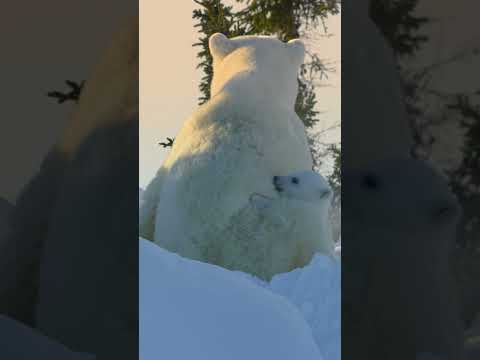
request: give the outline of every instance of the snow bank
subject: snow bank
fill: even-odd
[[[341,267],[338,261],[318,254],[307,267],[284,274],[278,275],[273,278],[269,286],[270,290],[287,298],[299,309],[310,326],[315,340],[325,360],[341,360],[341,345],[340,341],[341,327]]]
[[[310,264],[304,268],[295,270],[289,273],[276,275],[269,284],[250,275],[237,272],[237,274],[248,278],[259,285],[287,299],[298,308],[309,325],[316,342],[325,360],[341,360],[341,268],[340,261],[320,255],[316,255]]]
[[[168,252],[145,240],[140,240],[140,360],[146,360],[162,358],[174,360],[254,360],[258,359],[293,360],[299,359],[306,360],[340,360],[340,267],[339,262],[317,255],[310,265],[287,274],[277,275],[269,285],[246,274],[230,271],[211,265],[189,260]]]

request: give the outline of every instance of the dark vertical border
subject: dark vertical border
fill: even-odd
[[[478,53],[479,42],[474,40],[473,31],[456,31],[460,26],[459,17],[476,11],[477,4],[462,1],[451,6],[450,18],[441,18],[443,9],[438,2],[425,0],[396,2],[387,0],[351,0],[342,2],[342,358],[347,360],[432,359],[480,359],[480,262],[478,256],[480,233],[477,228],[467,234],[465,224],[467,217],[480,212],[478,194],[468,199],[463,196],[456,174],[439,175],[443,166],[441,155],[464,151],[464,146],[477,147],[480,139],[473,130],[462,142],[454,142],[456,134],[448,127],[438,127],[431,143],[416,122],[428,104],[444,109],[432,116],[446,116],[460,126],[465,119],[480,126],[479,102],[471,85],[459,84],[458,79],[472,77],[472,63],[480,64]],[[401,19],[422,29],[424,15],[444,26],[444,32],[431,32],[427,40],[443,44],[438,58],[432,57],[432,65],[452,57],[453,67],[445,67],[439,72],[428,70],[428,84],[423,76],[409,78],[399,73],[397,60],[399,52],[409,53],[409,45],[420,39],[415,37],[399,36],[395,29],[401,12],[407,14]],[[402,64],[402,68],[428,62],[423,53],[413,47],[410,58]],[[454,54],[447,51],[446,44],[453,43],[469,45],[461,56],[468,55],[468,59],[457,61]],[[426,85],[432,86],[439,98],[426,97],[419,102],[413,95],[421,93]],[[465,152],[461,171],[472,164],[472,153]],[[478,168],[471,167],[472,181],[478,185]],[[387,9],[395,3],[404,7],[394,14]],[[424,148],[434,149],[433,156],[424,156]],[[407,11],[416,4],[419,12]],[[459,9],[467,5],[471,9]]]
[[[138,359],[138,60],[138,2],[124,1],[87,1],[67,3],[56,0],[45,3],[12,2],[0,17],[0,37],[4,46],[0,70],[3,104],[2,120],[0,124],[0,260],[0,358],[13,360],[30,358],[61,359]]]

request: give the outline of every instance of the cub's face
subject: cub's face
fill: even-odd
[[[332,191],[327,181],[319,174],[313,171],[304,171],[291,174],[287,176],[274,176],[273,180],[273,184],[278,193],[283,197],[315,203],[318,202],[330,203],[332,196]]]

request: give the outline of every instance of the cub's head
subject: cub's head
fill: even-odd
[[[234,78],[239,79],[244,75],[254,74],[254,81],[252,88],[255,92],[271,95],[284,101],[289,101],[293,107],[297,93],[297,73],[304,59],[305,49],[303,43],[297,39],[285,43],[273,37],[263,36],[241,36],[229,39],[221,33],[214,33],[209,40],[209,47],[213,60],[213,77],[211,87],[211,93],[212,97],[219,92]]]
[[[332,190],[326,179],[319,174],[313,171],[301,171],[285,176],[274,176],[273,181],[274,186],[280,196],[313,203],[322,202],[329,205],[332,197]]]

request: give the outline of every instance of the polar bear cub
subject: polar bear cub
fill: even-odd
[[[313,171],[303,171],[284,176],[275,176],[272,181],[278,196],[272,198],[256,193],[251,196],[248,204],[236,213],[222,235],[223,246],[217,258],[211,262],[229,269],[246,272],[268,281],[276,274],[290,271],[308,264],[315,253],[319,252],[330,256],[334,255],[334,245],[329,218],[329,213],[332,196],[332,191],[327,181],[319,174]]]

